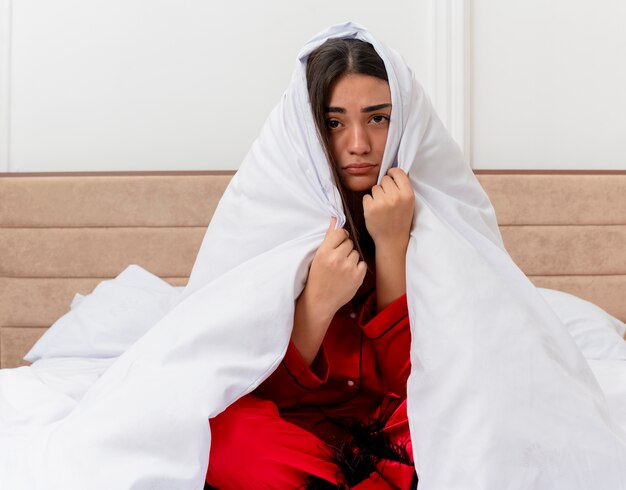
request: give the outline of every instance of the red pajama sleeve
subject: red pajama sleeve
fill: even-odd
[[[296,403],[305,395],[316,389],[327,381],[329,373],[329,364],[323,344],[312,364],[308,366],[291,340],[289,343],[286,355],[274,373],[255,390],[255,395],[265,399],[271,399],[280,407]]]
[[[376,353],[377,361],[383,380],[390,391],[401,397],[406,397],[406,381],[410,372],[410,348],[411,336],[406,293],[401,296],[375,315],[376,295],[374,291],[368,298],[361,312],[359,323],[366,339],[373,347]]]
[[[354,320],[345,312],[333,320],[335,335],[325,339],[313,363],[308,366],[293,343],[290,340],[285,357],[275,371],[253,392],[256,396],[274,401],[279,408],[297,405],[304,399],[311,401],[310,395],[328,382],[331,369],[328,355],[339,365],[332,366],[335,383],[345,376],[355,376],[346,374],[342,370],[346,362],[338,362],[337,355],[346,356],[345,350],[339,354],[333,342],[343,342],[341,335],[337,336],[337,328],[349,328],[344,322],[355,322],[354,328],[360,329],[362,341],[372,346],[367,350],[370,354],[359,360],[361,354],[358,344],[353,353],[355,365],[359,365],[370,373],[376,372],[380,374],[379,381],[385,386],[385,390],[402,397],[406,396],[406,380],[410,371],[409,353],[410,349],[410,333],[406,295],[402,295],[379,313],[375,314],[376,294],[372,292],[361,309],[359,317]],[[327,386],[328,390],[338,390],[336,385]]]

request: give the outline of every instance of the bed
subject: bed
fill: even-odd
[[[279,319],[287,337],[293,314],[267,307],[281,291],[276,288],[253,289],[255,269],[235,268],[228,288],[217,278],[182,300],[194,286],[195,274],[183,292],[208,223],[235,223],[222,207],[213,219],[218,202],[234,173],[228,172],[47,174],[0,175],[0,368],[0,384],[0,476],[13,488],[84,488],[85,481],[97,481],[104,488],[197,488],[205,473],[210,440],[206,421],[226,406],[232,379],[222,374],[253,367],[255,357],[242,344],[234,309],[221,307],[234,284],[246,294],[259,326]],[[474,271],[462,258],[432,246],[432,229],[425,225],[411,243],[421,247],[420,275],[407,276],[411,281],[422,280],[447,294],[465,273],[466,282],[452,301],[429,301],[445,320],[412,324],[412,350],[422,349],[417,361],[436,373],[444,389],[431,391],[412,412],[422,448],[418,467],[447,479],[463,475],[463,488],[473,488],[465,477],[496,469],[492,488],[501,488],[496,455],[519,466],[520,488],[551,488],[567,474],[568,488],[585,489],[600,476],[604,489],[623,481],[626,391],[625,311],[621,300],[626,272],[624,241],[626,172],[540,172],[480,171],[477,177],[494,203],[503,240],[515,263],[498,246],[492,257],[504,257],[508,267]],[[494,284],[473,297],[490,302],[506,296],[510,279],[520,282],[546,318],[523,316],[523,322],[510,322],[517,304],[494,304],[488,322],[474,301],[459,311],[457,298],[466,296],[482,271]],[[436,458],[429,449],[441,444],[440,434],[453,434],[451,445],[477,461],[479,473],[468,473],[462,452],[454,465],[460,472],[446,471],[449,449]],[[273,339],[278,329],[256,329],[266,351],[280,362]],[[236,233],[210,271],[231,260],[242,235]],[[471,443],[491,433],[486,454],[478,459]],[[450,274],[434,276],[427,263],[443,260]],[[482,403],[480,424],[470,423],[478,401]],[[281,248],[274,259],[276,264],[290,266]],[[433,209],[425,207],[417,217],[422,225]],[[273,284],[274,270],[267,270],[264,284]],[[205,318],[225,328],[206,328]],[[584,445],[572,446],[572,437],[588,441]],[[467,317],[477,313],[480,321],[468,324]],[[531,385],[533,396],[518,399]],[[582,448],[571,457],[565,454],[571,447]],[[188,368],[190,357],[203,365]],[[292,290],[281,301],[293,301]],[[551,349],[532,354],[545,345]],[[431,482],[434,488],[450,487]]]

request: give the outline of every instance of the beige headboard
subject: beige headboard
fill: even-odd
[[[494,205],[504,242],[513,259],[535,285],[565,291],[593,302],[621,320],[626,322],[626,196],[626,172],[621,171],[592,172],[574,171],[564,172],[484,172],[478,172],[478,177]]]
[[[138,264],[176,285],[185,284],[205,230],[220,197],[232,176],[232,172],[162,172],[156,173],[79,174],[0,174],[0,367],[12,367],[24,364],[22,357],[50,324],[66,312],[75,293],[87,294],[101,280],[115,276],[131,263]],[[626,289],[626,172],[483,172],[477,175],[494,204],[505,242],[514,260],[536,285],[567,291],[594,302],[622,320],[626,320],[626,306],[622,300]]]

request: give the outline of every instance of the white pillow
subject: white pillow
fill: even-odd
[[[550,289],[538,288],[541,294],[566,327],[586,359],[603,360],[609,359],[614,360],[626,360],[626,342],[623,337],[626,330],[626,325],[618,319],[610,315],[595,304],[564,292]]]
[[[140,267],[132,264],[114,279],[101,282],[88,296],[76,295],[71,305],[71,310],[52,325],[25,356],[25,360],[33,362],[39,359],[65,357],[110,358],[119,356],[168,312],[180,290]]]

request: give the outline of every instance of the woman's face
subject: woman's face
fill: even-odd
[[[339,78],[331,87],[326,111],[326,127],[329,135],[330,149],[338,169],[341,180],[345,187],[352,191],[359,192],[369,191],[376,184],[387,138],[391,111],[391,97],[388,82],[372,76],[359,74],[346,74]]]

